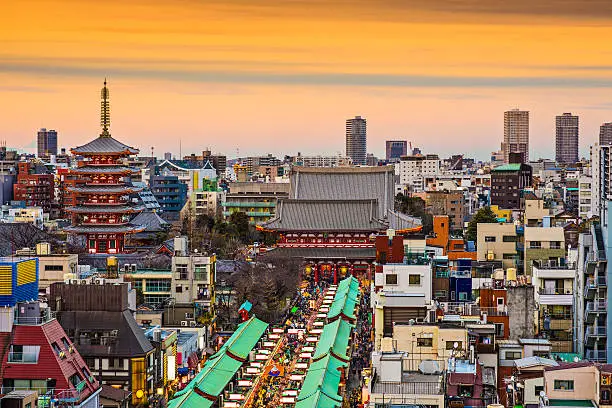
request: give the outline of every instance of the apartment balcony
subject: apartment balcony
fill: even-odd
[[[32,326],[36,326],[43,325],[50,321],[54,320],[56,317],[56,313],[46,309],[41,315],[36,317],[22,316],[15,316],[14,320],[14,324],[17,325]]]
[[[267,208],[276,207],[276,203],[274,202],[225,202],[220,204],[224,207],[244,207],[249,208],[247,207],[260,208]]]
[[[605,314],[607,313],[607,301],[600,299],[595,300],[587,302],[585,310],[586,318],[587,321],[590,325],[594,322],[598,315]]]
[[[559,291],[553,288],[539,288],[538,292],[539,296],[539,300],[538,301],[540,305],[562,305],[569,306],[573,305],[573,292],[569,290],[567,294],[562,291]]]
[[[585,343],[589,346],[593,346],[597,342],[605,343],[605,339],[607,336],[607,329],[604,327],[596,327],[590,326],[586,328],[585,335]]]
[[[567,314],[549,316],[548,322],[545,322],[544,319],[540,319],[540,328],[546,328],[546,330],[556,331],[561,330],[570,330],[573,325],[573,320],[571,314],[567,313]]]
[[[606,362],[607,360],[607,355],[605,350],[586,350],[585,356],[587,360],[591,361],[602,362]]]

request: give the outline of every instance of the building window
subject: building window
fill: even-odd
[[[63,266],[61,265],[45,265],[44,268],[45,271],[63,271]]]
[[[461,350],[462,348],[462,342],[460,341],[454,342],[456,341],[446,341],[446,350],[451,350],[455,348],[453,344],[457,343],[457,347],[456,350]]]
[[[468,293],[466,292],[459,292],[459,299],[457,300],[464,301],[468,300]]]
[[[540,396],[540,393],[544,391],[544,386],[542,386],[536,385],[534,388],[534,395],[536,396]]]
[[[409,277],[409,285],[420,285],[421,283],[421,276],[416,274],[410,274]]]
[[[515,242],[517,241],[517,237],[512,235],[504,235],[503,238],[503,242]]]
[[[122,359],[118,358],[110,358],[109,361],[109,369],[121,369],[123,368]]]
[[[522,353],[519,351],[507,351],[505,354],[505,359],[508,360],[514,360],[521,359],[522,357]]]
[[[182,293],[183,291],[182,285],[176,285],[175,291],[177,292],[175,293]]]
[[[500,337],[504,336],[504,324],[502,323],[495,323],[495,334]]]
[[[432,347],[433,345],[433,339],[431,338],[417,338],[417,346],[420,347]]]
[[[530,241],[530,245],[529,248],[532,249],[541,249],[541,241]]]
[[[474,386],[472,385],[459,385],[458,389],[458,393],[460,397],[466,397],[470,398],[473,396]]]
[[[385,283],[388,285],[397,285],[398,281],[398,275],[396,274],[389,274],[385,275]]]
[[[554,380],[554,390],[559,391],[573,391],[574,389],[574,380]]]
[[[513,260],[515,258],[515,254],[509,253],[504,253],[503,255],[503,259],[506,260]]]
[[[496,242],[496,237],[494,236],[485,236],[485,242]]]
[[[561,242],[559,241],[551,241],[550,244],[550,249],[561,249]]]
[[[146,292],[170,292],[171,290],[171,281],[169,280],[165,280],[153,279],[151,280],[147,280],[146,283]]]
[[[182,280],[187,280],[188,278],[188,268],[187,264],[178,264],[176,265],[175,266],[176,274],[176,278]]]

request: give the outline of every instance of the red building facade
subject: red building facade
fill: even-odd
[[[34,165],[30,162],[20,162],[18,165],[18,172],[16,184],[14,186],[14,200],[19,201],[24,201],[27,206],[35,206],[42,207],[44,212],[49,212],[54,202],[54,175],[45,173],[37,173]]]
[[[67,179],[71,184],[65,188],[72,196],[69,201],[73,204],[64,210],[72,216],[72,225],[64,230],[70,233],[86,236],[88,253],[120,253],[124,251],[125,236],[144,230],[142,226],[130,224],[130,219],[137,213],[143,211],[144,207],[133,205],[129,199],[129,195],[139,191],[128,182],[131,175],[138,173],[139,169],[123,166],[122,160],[132,155],[136,155],[139,151],[112,138],[108,130],[110,119],[108,112],[108,99],[109,93],[105,83],[102,92],[102,134],[94,140],[84,145],[71,149],[73,155],[81,157],[76,168],[69,171]]]

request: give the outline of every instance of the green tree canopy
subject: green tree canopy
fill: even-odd
[[[468,241],[477,241],[477,225],[480,223],[497,223],[497,217],[490,207],[486,206],[478,210],[474,215],[468,225],[465,239]]]

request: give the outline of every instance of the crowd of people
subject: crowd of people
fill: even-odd
[[[253,406],[258,407],[278,406],[282,391],[286,389],[296,389],[300,387],[300,382],[290,380],[290,375],[296,362],[301,349],[305,342],[305,337],[300,334],[300,329],[306,329],[309,322],[313,315],[313,310],[327,284],[320,285],[309,282],[305,288],[298,288],[298,292],[291,305],[286,312],[282,320],[287,330],[292,329],[297,329],[298,331],[294,333],[287,333],[283,340],[283,344],[278,353],[272,358],[278,369],[282,369],[282,375],[276,376],[269,375],[262,379],[260,388],[254,399]]]
[[[357,313],[357,322],[355,330],[354,341],[352,350],[351,361],[347,394],[351,408],[355,408],[362,407],[361,394],[361,390],[363,385],[361,373],[363,369],[369,367],[372,350],[372,326],[370,320],[370,295],[369,291],[362,287],[360,300]]]

